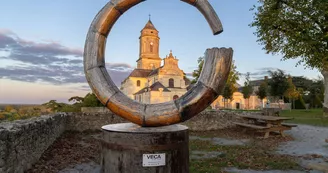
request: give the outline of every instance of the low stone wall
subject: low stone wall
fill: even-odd
[[[66,130],[75,131],[90,131],[100,130],[103,125],[126,122],[125,120],[115,115],[108,110],[101,108],[89,108],[80,113],[59,113],[52,115],[43,116],[26,120],[21,120],[10,122],[0,123],[0,172],[9,173],[22,173],[29,168],[37,161],[45,150]],[[237,121],[238,112],[210,111],[205,111],[184,123],[183,124],[187,125],[191,131],[198,131],[217,130],[233,126],[232,122]]]
[[[92,112],[73,113],[69,113],[67,119],[66,130],[73,131],[77,131],[81,132],[84,131],[95,131],[99,130],[100,131],[102,126],[109,124],[121,123],[126,122],[124,119],[116,115],[109,111],[101,113],[97,112],[90,113]]]
[[[35,162],[37,162],[45,150],[65,131],[66,123],[66,119],[67,115],[63,113],[58,114],[54,115],[43,116],[26,120],[19,120],[12,122],[0,123],[0,173],[22,173],[26,170],[30,168]]]
[[[188,126],[190,131],[205,131],[218,130],[231,127],[235,125],[232,123],[238,121],[238,117],[237,115],[242,113],[231,112],[217,111],[203,111],[203,112],[199,114],[191,119],[181,124]]]

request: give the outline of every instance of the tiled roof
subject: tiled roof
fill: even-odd
[[[134,69],[129,76],[130,77],[148,77],[149,75],[153,70],[139,69]]]
[[[145,26],[144,29],[149,29],[156,30],[157,32],[157,30],[151,21],[150,19]]]
[[[159,70],[159,68],[158,68],[154,70],[149,74],[149,76],[156,75],[158,74]],[[161,68],[161,67],[160,66],[160,68]]]
[[[170,90],[161,83],[160,82],[156,82],[150,86],[151,91],[159,91],[159,88],[163,88],[163,91],[166,92],[170,92]]]
[[[172,92],[162,84],[159,82],[157,82],[153,84],[149,87],[146,87],[142,89],[133,95],[141,94],[147,91],[144,90],[150,91],[148,90],[153,91],[159,91],[160,88],[163,88],[163,92]]]

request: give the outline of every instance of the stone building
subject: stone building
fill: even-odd
[[[231,109],[246,109],[253,110],[260,109],[264,107],[267,101],[266,99],[265,99],[261,101],[256,94],[252,94],[249,99],[244,99],[243,95],[242,93],[238,91],[233,93],[233,99],[231,100],[226,100],[220,95],[211,105],[212,108],[215,109],[224,109],[222,108]]]
[[[190,82],[185,76],[184,72],[179,68],[178,63],[178,59],[174,57],[172,52],[162,60],[159,56],[159,50],[160,40],[158,31],[150,20],[149,20],[145,26],[141,31],[140,42],[140,48],[139,59],[135,62],[137,62],[137,68],[133,70],[129,76],[121,83],[121,88],[122,92],[132,99],[143,103],[152,104],[156,103],[165,102],[177,99],[185,93]],[[164,62],[162,66],[162,61]]]
[[[260,100],[256,94],[258,90],[260,85],[267,80],[268,80],[267,76],[262,80],[258,80],[250,81],[250,85],[251,85],[253,89],[253,93],[251,95],[249,99],[245,99],[242,92],[242,86],[238,85],[235,86],[239,89],[235,92],[233,94],[232,100],[225,100],[221,94],[211,105],[212,108],[216,109],[220,109],[224,108],[229,109],[248,109],[252,110],[256,109],[260,109],[264,107],[268,101],[267,99]]]

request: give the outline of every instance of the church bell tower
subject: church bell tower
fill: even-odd
[[[158,68],[161,66],[161,59],[159,56],[159,41],[160,39],[158,35],[159,32],[157,30],[154,26],[150,19],[149,20],[145,26],[141,31],[140,42],[140,49],[139,58],[137,61],[137,69],[146,69],[150,70]]]

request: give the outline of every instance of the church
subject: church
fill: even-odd
[[[190,84],[190,80],[186,78],[185,73],[179,68],[178,63],[178,59],[173,55],[172,50],[169,55],[162,59],[159,55],[160,42],[159,31],[155,27],[150,19],[149,20],[141,31],[140,42],[139,59],[135,62],[137,62],[137,68],[133,70],[129,76],[121,83],[121,91],[130,98],[142,103],[148,104],[152,104],[171,101],[176,99],[180,97],[187,92],[187,88]]]

